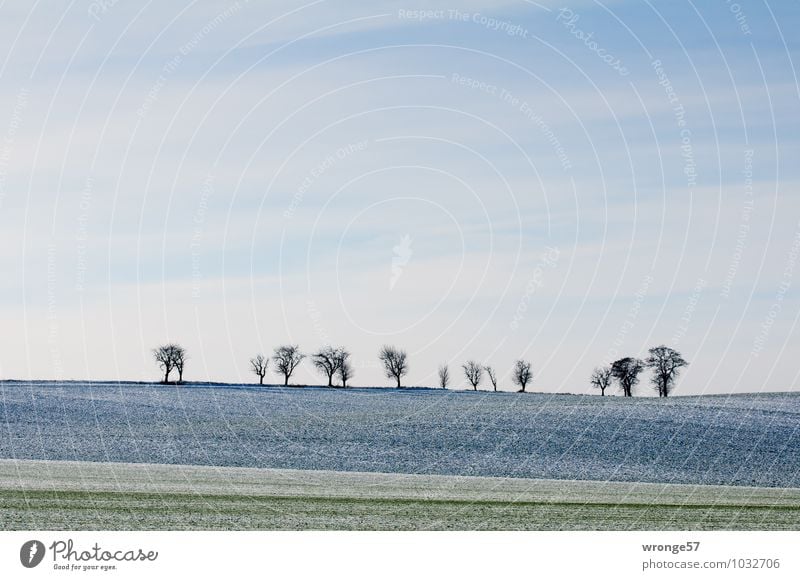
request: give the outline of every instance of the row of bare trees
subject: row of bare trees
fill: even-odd
[[[347,350],[341,347],[337,348],[327,346],[311,355],[312,362],[317,369],[327,377],[329,386],[333,385],[334,377],[338,378],[343,386],[347,387],[347,382],[353,375],[354,371],[349,359],[351,355]],[[186,349],[174,342],[156,347],[152,352],[156,362],[164,375],[162,382],[166,384],[170,383],[170,376],[173,371],[178,371],[178,383],[182,383],[185,365],[188,358]],[[274,364],[275,370],[284,377],[284,384],[288,385],[290,378],[295,370],[306,356],[300,350],[298,345],[282,345],[275,348],[271,359]],[[250,359],[250,370],[259,377],[259,384],[263,384],[269,367],[270,359],[261,353]]]
[[[660,397],[667,397],[672,391],[681,370],[689,364],[678,351],[662,345],[650,349],[644,360],[633,357],[626,357],[615,361],[609,366],[596,368],[590,378],[590,384],[604,396],[606,391],[615,381],[625,397],[632,397],[634,388],[639,382],[639,376],[646,368],[652,371],[651,381]],[[277,373],[284,377],[284,385],[288,385],[292,375],[306,356],[297,345],[282,345],[275,348],[271,359],[261,353],[250,359],[250,369],[259,379],[259,384],[263,384],[271,360]],[[344,388],[355,373],[350,361],[351,353],[343,347],[326,346],[310,355],[312,364],[328,380],[328,386],[333,386],[335,378]],[[182,383],[185,365],[188,358],[186,350],[178,344],[170,343],[153,349],[154,358],[164,374],[163,383],[169,383],[170,375],[174,370],[178,373],[178,382]],[[406,351],[385,344],[381,349],[378,356],[387,377],[396,382],[397,388],[401,388],[403,378],[409,371],[408,356]],[[476,392],[485,375],[492,384],[493,390],[497,392],[498,378],[495,368],[470,360],[462,365],[464,377]],[[531,363],[524,360],[517,360],[512,371],[512,381],[523,393],[533,378]],[[447,389],[452,378],[447,364],[438,369],[439,387]]]
[[[276,372],[284,377],[284,385],[288,385],[291,377],[297,368],[307,355],[301,352],[298,345],[282,345],[275,348],[271,358],[259,353],[250,360],[250,369],[259,379],[259,384],[263,385],[271,360]],[[354,374],[354,369],[350,359],[351,353],[343,347],[335,347],[328,345],[310,355],[312,363],[319,372],[327,378],[328,386],[333,386],[335,378],[345,387]],[[174,369],[179,375],[178,382],[182,383],[185,364],[188,357],[186,350],[178,344],[172,343],[160,346],[153,350],[154,357],[159,367],[164,373],[163,383],[169,383],[170,375]],[[383,366],[386,377],[396,382],[397,389],[402,387],[402,379],[408,372],[409,368],[407,352],[392,346],[386,345],[381,348],[378,357]],[[488,376],[496,392],[497,390],[497,375],[493,367],[480,365],[474,361],[468,361],[463,367],[466,378],[476,391],[485,371]],[[531,363],[520,360],[515,363],[512,381],[524,392],[528,383],[532,380]],[[447,366],[443,365],[439,370],[439,379],[441,388],[448,388],[450,381],[450,374]]]
[[[354,375],[354,370],[349,360],[351,355],[344,347],[338,347],[326,346],[311,355],[312,364],[328,379],[328,386],[333,386],[334,377],[339,379],[343,387],[347,387],[347,381]],[[290,378],[295,370],[306,356],[300,350],[298,345],[282,345],[275,348],[272,358],[276,371],[284,377],[284,385],[288,385]],[[259,377],[259,383],[263,385],[270,359],[261,353],[250,359],[251,371]]]
[[[476,392],[483,379],[485,373],[492,385],[494,391],[497,392],[498,381],[498,377],[494,368],[490,366],[484,366],[473,360],[471,360],[462,365],[464,376]],[[532,367],[530,362],[523,360],[517,360],[512,371],[512,382],[520,388],[519,392],[525,392],[527,386],[533,379]],[[448,365],[442,365],[439,369],[439,386],[443,388],[447,388],[450,380],[450,375]]]
[[[689,364],[678,351],[663,345],[648,349],[648,355],[644,360],[633,357],[626,357],[615,361],[609,366],[595,368],[590,378],[591,385],[605,395],[605,391],[615,380],[625,397],[632,397],[634,388],[639,382],[639,374],[648,367],[652,372],[651,381],[659,397],[668,397],[672,391],[681,370]]]
[[[380,351],[379,358],[383,365],[387,377],[396,381],[397,388],[401,388],[401,379],[408,371],[407,353],[392,346],[385,345]],[[483,366],[474,360],[470,360],[461,366],[467,380],[476,392],[485,372],[492,384],[494,391],[497,391],[498,378],[495,370],[490,366]],[[523,360],[517,360],[515,365],[511,380],[520,388],[520,392],[524,392],[533,377],[531,363]],[[439,386],[444,389],[449,387],[451,379],[448,364],[440,365],[438,370]]]

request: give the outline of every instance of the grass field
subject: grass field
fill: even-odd
[[[800,530],[800,489],[647,484],[616,482],[588,482],[445,476],[333,472],[164,465],[0,460],[0,529],[90,530],[95,529],[246,530],[250,529],[335,530],[713,530]]]

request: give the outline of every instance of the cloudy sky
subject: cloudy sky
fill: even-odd
[[[389,385],[375,362],[380,344],[395,344],[410,351],[409,385],[434,384],[437,365],[449,361],[452,375],[467,358],[496,366],[502,389],[511,390],[509,368],[517,357],[534,361],[534,391],[588,392],[587,378],[594,366],[662,344],[678,348],[691,363],[681,380],[678,393],[798,390],[800,250],[800,87],[797,76],[800,4],[770,0],[644,1],[275,2],[74,2],[0,4],[0,317],[0,378],[158,379],[149,349],[165,340],[179,341],[190,350],[189,380],[250,381],[248,358],[284,342],[299,343],[307,352],[327,343],[348,345],[356,367],[355,385]],[[322,379],[306,364],[294,382],[315,383]]]

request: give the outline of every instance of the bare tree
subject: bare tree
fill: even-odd
[[[258,354],[258,355],[250,359],[251,371],[259,377],[259,384],[263,386],[264,378],[266,375],[268,367],[269,359],[262,354]]]
[[[612,376],[617,380],[622,390],[625,397],[632,397],[632,389],[637,385],[639,380],[638,376],[644,368],[643,362],[640,359],[632,357],[625,357],[614,362],[611,367]]]
[[[685,367],[689,364],[678,351],[662,345],[649,349],[649,355],[643,363],[653,371],[652,381],[660,397],[667,397],[672,390],[681,368]]]
[[[185,349],[179,345],[175,344],[173,347],[173,361],[175,369],[179,374],[178,382],[179,384],[183,382],[183,375],[186,362],[188,359],[188,355]]]
[[[512,379],[515,384],[520,387],[520,392],[525,392],[527,384],[532,380],[533,376],[530,362],[523,360],[517,360],[515,363]]]
[[[485,366],[484,368],[493,386],[493,389],[496,393],[497,389],[497,376],[495,370],[490,366]]]
[[[350,353],[343,349],[339,349],[338,355],[339,359],[337,374],[342,383],[342,387],[347,387],[347,382],[354,374],[354,370],[352,365],[349,360]]]
[[[483,371],[483,367],[474,361],[469,361],[462,366],[466,377],[473,387],[473,390],[477,391],[477,388],[482,379]]]
[[[392,346],[384,345],[379,354],[379,359],[383,364],[387,378],[395,379],[397,383],[397,388],[401,388],[401,378],[408,373],[407,353]]]
[[[333,386],[333,377],[337,374],[339,367],[343,360],[342,355],[344,350],[340,348],[335,348],[331,346],[326,346],[312,355],[312,361],[314,365],[320,372],[328,378],[328,387]]]
[[[450,380],[449,369],[447,365],[441,365],[438,370],[439,386],[443,389],[447,388]]]
[[[174,343],[170,343],[153,349],[153,355],[160,368],[164,373],[164,378],[163,383],[169,383],[169,376],[173,369],[179,371],[179,382],[181,382],[186,361],[188,357],[185,349],[179,345]]]
[[[172,353],[173,344],[169,344],[167,345],[162,345],[152,350],[155,359],[161,369],[164,373],[164,378],[162,382],[166,384],[169,382],[169,376],[174,367],[174,359]]]
[[[274,349],[273,361],[275,362],[276,370],[285,377],[285,385],[288,385],[289,380],[295,369],[306,356],[300,352],[298,345],[282,345]]]
[[[603,397],[606,389],[611,385],[612,379],[612,371],[611,367],[606,366],[599,368],[595,368],[592,373],[590,380],[591,385],[595,388],[600,389],[601,393]]]

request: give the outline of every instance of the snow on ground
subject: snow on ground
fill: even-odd
[[[175,464],[365,472],[778,487],[800,487],[800,394],[768,394],[660,399],[425,390],[162,386],[135,384],[35,383],[0,382],[0,458]]]

